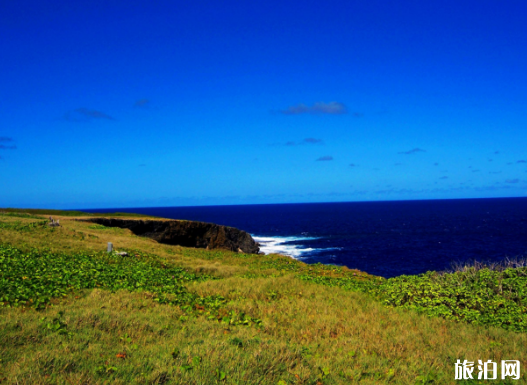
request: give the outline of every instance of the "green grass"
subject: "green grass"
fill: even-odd
[[[111,230],[116,228],[111,227],[107,227],[102,225],[96,224],[97,225],[92,225],[88,227],[89,229],[102,230]]]
[[[342,267],[327,265],[308,265],[280,255],[265,256],[163,245],[146,238],[136,237],[127,230],[113,231],[65,216],[60,217],[61,227],[49,228],[45,221],[23,214],[0,216],[0,384],[215,384],[414,384],[487,383],[483,381],[454,381],[454,364],[458,358],[472,361],[513,359],[522,361],[522,376],[520,380],[493,383],[526,383],[524,373],[527,362],[525,323],[526,267],[502,268],[476,266],[445,274],[434,273],[385,279]],[[118,250],[128,251],[128,258],[104,252],[107,242],[112,242]]]

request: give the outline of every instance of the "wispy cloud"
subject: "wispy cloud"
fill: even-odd
[[[84,108],[78,108],[74,110],[69,111],[64,115],[64,119],[68,121],[77,122],[83,122],[90,121],[94,119],[98,119],[115,120],[113,117],[101,111]]]
[[[520,180],[516,178],[517,179],[507,179],[506,178],[505,183],[514,184],[519,183],[520,181]]]
[[[443,176],[438,179],[442,180],[448,179],[448,176]]]
[[[353,163],[350,163],[349,166],[352,167],[358,167],[358,165]]]
[[[525,160],[519,160],[515,163],[521,164],[519,163],[527,163],[527,161]]]
[[[374,191],[375,194],[383,195],[388,194],[386,195],[393,194],[407,194],[418,193],[422,193],[427,191],[427,189],[409,189],[405,188],[401,189],[389,188],[387,189]]]
[[[404,154],[409,155],[421,152],[427,152],[424,150],[419,148],[416,148],[406,151],[399,152],[399,154]]]
[[[0,150],[16,150],[17,148],[18,147],[14,144],[12,144],[14,141],[12,137],[10,137],[0,136]],[[4,158],[0,156],[0,160],[4,162]],[[1,144],[3,143],[10,143],[8,144]]]
[[[440,164],[436,162],[437,163],[432,164],[435,166],[438,166]]]
[[[333,159],[333,157],[331,156],[322,156],[315,160],[318,161],[332,161]]]
[[[150,104],[150,100],[145,98],[144,99],[140,99],[138,100],[134,103],[134,107],[146,107]]]
[[[313,138],[309,137],[311,138],[306,138],[301,141],[296,142],[294,141],[289,141],[285,143],[285,146],[293,146],[300,145],[315,144],[320,145],[324,144],[323,140],[321,139]]]
[[[485,186],[480,186],[476,187],[470,186],[448,187],[444,188],[439,187],[430,189],[431,188],[415,189],[397,189],[379,190],[375,193],[382,194],[391,194],[398,193],[396,194],[407,193],[438,193],[468,191],[497,191],[505,189],[511,189],[513,186],[504,185],[496,186],[490,185]]]
[[[302,143],[305,144],[323,144],[323,140],[321,139],[313,138],[309,137],[311,138],[305,138]]]
[[[338,102],[331,102],[327,103],[323,102],[317,102],[310,106],[301,103],[297,105],[288,107],[286,110],[281,110],[280,112],[287,115],[310,114],[330,114],[335,115],[346,114],[347,110],[346,106],[342,103]]]

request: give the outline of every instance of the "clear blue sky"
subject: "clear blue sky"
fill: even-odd
[[[527,196],[527,2],[523,0],[337,1],[30,1],[1,1],[0,7],[0,207],[97,208],[196,205]]]

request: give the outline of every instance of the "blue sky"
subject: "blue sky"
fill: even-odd
[[[527,196],[527,1],[401,1],[190,1],[22,1],[0,3],[0,74],[0,207],[94,208],[416,199],[436,199]]]

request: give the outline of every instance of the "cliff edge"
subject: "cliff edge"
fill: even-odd
[[[259,244],[246,232],[235,228],[209,223],[193,221],[181,221],[173,220],[167,221],[145,220],[132,220],[109,218],[91,218],[85,220],[108,227],[117,227],[130,229],[135,235],[148,237],[153,239],[160,243],[190,247],[213,249],[222,249],[253,254],[259,253]]]

